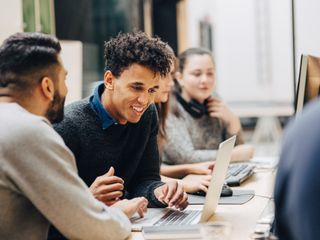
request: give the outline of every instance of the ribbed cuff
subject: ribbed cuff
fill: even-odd
[[[154,193],[154,190],[159,187],[165,184],[165,183],[159,181],[152,184],[149,189],[150,189],[148,195],[149,203],[148,207],[155,208],[163,208],[167,207],[167,204],[164,204],[157,199]]]

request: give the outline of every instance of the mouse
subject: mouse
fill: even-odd
[[[227,197],[232,196],[233,192],[231,188],[226,184],[224,184],[222,190],[222,191],[220,196],[223,197]],[[207,194],[203,191],[197,191],[199,192],[192,193],[192,194],[200,196],[204,196]]]

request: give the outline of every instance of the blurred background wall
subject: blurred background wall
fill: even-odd
[[[224,99],[231,104],[263,104],[270,103],[280,105],[292,105],[294,97],[294,86],[297,76],[299,57],[301,53],[316,55],[320,56],[320,34],[318,30],[320,26],[320,2],[316,0],[241,0],[120,0],[0,0],[0,41],[16,31],[41,31],[54,34],[61,40],[64,49],[63,58],[69,71],[70,94],[68,103],[91,94],[92,86],[103,77],[103,43],[120,32],[139,30],[145,31],[151,35],[157,35],[170,44],[176,53],[180,52],[189,47],[202,46],[212,50],[217,64],[217,90]]]

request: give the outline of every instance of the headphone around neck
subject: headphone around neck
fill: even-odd
[[[183,98],[179,92],[175,91],[174,93],[178,102],[182,105],[182,106],[192,117],[196,118],[200,118],[204,115],[207,114],[207,109],[206,105],[207,101],[204,102],[204,104],[202,104],[197,101],[193,99],[189,102],[188,102]]]

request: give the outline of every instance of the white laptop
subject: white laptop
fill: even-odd
[[[137,215],[135,215],[130,219],[132,224],[132,231],[141,231],[142,227],[149,226],[177,225],[187,225],[208,222],[210,218],[214,215],[220,196],[225,179],[228,167],[231,157],[231,153],[235,144],[236,136],[234,136],[220,143],[212,175],[212,177],[206,196],[204,205],[202,210],[187,210],[181,211],[170,208],[148,208],[148,212],[146,213],[144,218],[141,218]]]

